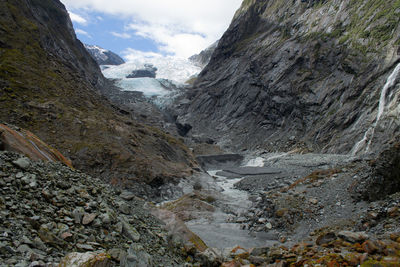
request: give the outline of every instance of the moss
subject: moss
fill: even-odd
[[[340,45],[347,44],[351,48],[358,51],[363,55],[366,56],[370,53],[380,52],[393,38],[395,30],[398,26],[400,21],[400,0],[391,0],[387,1],[381,0],[367,0],[363,1],[353,0],[349,0],[347,6],[347,12],[351,15],[349,24],[345,26],[340,24],[334,25],[334,29],[331,33],[323,32],[311,32],[301,39],[304,41],[317,40],[322,40],[324,41],[337,39]],[[321,2],[313,7],[315,8],[321,8],[322,2]],[[365,44],[361,44],[360,39],[363,39]],[[318,24],[314,21],[312,28]],[[330,1],[326,3],[326,5],[334,3]]]
[[[245,39],[240,41],[236,43],[235,47],[235,51],[239,52],[243,50],[244,49],[258,37],[259,37],[261,33],[255,33]]]
[[[205,251],[207,249],[207,245],[204,242],[200,237],[193,233],[192,234],[192,235],[189,240],[196,248],[197,249],[200,251]]]

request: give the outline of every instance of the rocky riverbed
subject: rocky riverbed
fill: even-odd
[[[376,202],[363,201],[355,191],[361,179],[371,172],[370,160],[366,157],[356,157],[349,155],[272,153],[259,153],[250,157],[226,155],[202,157],[202,165],[213,179],[208,182],[213,184],[212,189],[199,186],[194,192],[174,201],[166,203],[163,207],[176,213],[187,225],[191,230],[199,235],[211,249],[214,257],[232,264],[227,266],[239,266],[251,263],[262,266],[275,261],[288,263],[297,261],[304,263],[307,255],[311,258],[315,255],[316,259],[324,258],[328,253],[336,253],[334,257],[320,261],[326,264],[330,262],[359,264],[371,260],[381,260],[389,262],[399,262],[396,238],[399,231],[399,201],[395,196]],[[373,253],[362,247],[370,245],[367,241],[381,248]],[[384,253],[384,248],[394,247],[396,252]],[[361,235],[360,240],[350,240],[352,235]],[[348,257],[353,251],[357,256]]]

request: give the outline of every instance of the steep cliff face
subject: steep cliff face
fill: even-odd
[[[102,75],[98,66],[75,35],[67,12],[62,4],[57,0],[8,0],[0,2],[0,120],[28,129],[72,159],[73,165],[94,175],[103,177],[116,183],[129,183],[133,180],[157,185],[189,174],[194,163],[191,154],[181,142],[155,128],[142,125],[131,119],[130,114],[110,103],[100,92],[111,94],[113,89]]]
[[[337,0],[311,1],[302,0],[286,1],[277,0],[265,1],[246,0],[236,14],[229,28],[222,37],[212,58],[182,103],[183,108],[177,120],[194,125],[193,134],[205,130],[211,136],[219,136],[221,144],[232,144],[240,148],[261,148],[271,150],[287,150],[301,146],[315,151],[362,153],[379,149],[381,145],[398,133],[399,125],[398,97],[400,93],[398,66],[400,59],[400,0],[380,1],[364,0],[341,1]]]

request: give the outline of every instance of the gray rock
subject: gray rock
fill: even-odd
[[[82,221],[82,219],[85,213],[83,208],[81,207],[77,207],[79,208],[74,209],[72,213],[73,216],[76,224],[80,224]]]
[[[131,240],[136,242],[140,240],[140,235],[136,229],[135,227],[134,227],[130,224],[129,223],[127,219],[121,216],[119,219],[121,224],[122,224],[122,234]]]
[[[354,243],[359,242],[357,243],[361,243],[368,239],[370,237],[364,232],[356,232],[346,231],[342,231],[338,233],[338,237],[339,237],[347,241]]]
[[[98,214],[93,213],[89,214],[90,213],[85,213],[82,219],[82,223],[83,225],[87,225],[93,222],[97,215]]]
[[[132,244],[128,250],[126,255],[121,259],[121,267],[136,267],[149,266],[153,266],[153,262],[151,256],[147,253],[146,253],[141,245],[137,244]]]
[[[126,202],[122,201],[117,203],[118,205],[119,210],[124,214],[129,215],[131,213],[131,209],[129,205]]]
[[[123,191],[120,195],[121,198],[125,200],[129,200],[128,201],[133,199],[135,198],[135,194],[129,191]]]
[[[26,169],[31,165],[29,164],[31,164],[29,159],[25,157],[23,157],[18,159],[14,161],[13,160],[13,164],[14,164],[20,168],[25,170]]]
[[[94,249],[91,245],[87,244],[78,244],[80,243],[76,244],[76,247],[81,250],[88,251],[94,251]]]

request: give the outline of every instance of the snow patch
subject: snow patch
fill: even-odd
[[[264,167],[264,158],[260,157],[256,157],[258,158],[250,159],[245,166],[248,167]]]

